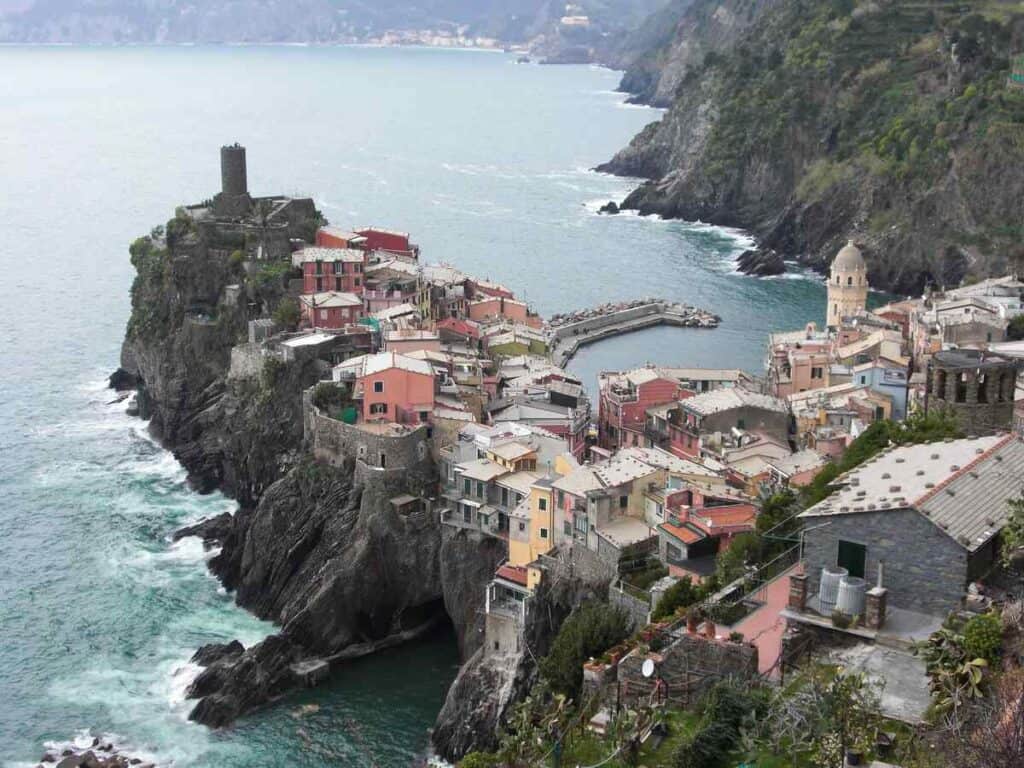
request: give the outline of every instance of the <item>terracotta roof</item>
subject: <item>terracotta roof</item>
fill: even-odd
[[[751,505],[735,505],[737,506],[713,507],[707,507],[694,511],[694,515],[709,523],[705,528],[711,532],[725,528],[748,528],[754,525],[756,518],[756,509]]]
[[[495,576],[520,585],[525,587],[527,584],[527,568],[520,566],[513,566],[505,564],[499,567],[496,572]]]
[[[663,523],[658,526],[659,530],[663,531],[682,542],[686,544],[692,544],[707,537],[695,527],[687,524],[681,525],[676,525],[669,523]]]
[[[466,320],[455,318],[446,318],[437,322],[436,326],[438,330],[446,330],[471,338],[480,339],[480,329],[478,325]]]

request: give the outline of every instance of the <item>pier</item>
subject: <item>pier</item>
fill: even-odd
[[[595,308],[552,316],[546,327],[549,340],[548,344],[553,362],[563,368],[573,357],[581,346],[616,336],[660,325],[693,328],[716,328],[721,320],[717,315],[689,305],[655,299],[643,299],[638,301],[605,304]]]

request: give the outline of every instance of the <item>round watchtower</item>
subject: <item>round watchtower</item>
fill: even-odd
[[[1013,421],[1014,395],[1019,363],[1015,360],[973,349],[939,351],[933,355],[927,371],[925,413],[947,411],[954,413],[964,434],[982,436],[1011,430]]]
[[[861,252],[851,240],[837,254],[832,263],[827,288],[828,305],[827,310],[827,326],[834,329],[840,327],[842,319],[865,309],[868,291],[867,268],[866,263]]]
[[[232,197],[246,195],[248,191],[247,186],[246,151],[244,147],[236,143],[234,145],[222,146],[220,151],[221,155],[222,194]]]

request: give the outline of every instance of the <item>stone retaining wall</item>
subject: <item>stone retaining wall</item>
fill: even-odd
[[[611,604],[617,606],[629,616],[632,630],[648,625],[651,611],[651,605],[614,585],[609,588],[609,600]]]

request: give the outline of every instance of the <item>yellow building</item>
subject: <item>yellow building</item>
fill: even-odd
[[[843,317],[852,315],[866,308],[868,289],[867,270],[866,263],[861,252],[851,240],[837,254],[832,264],[827,287],[827,327],[834,329],[840,327]]]

